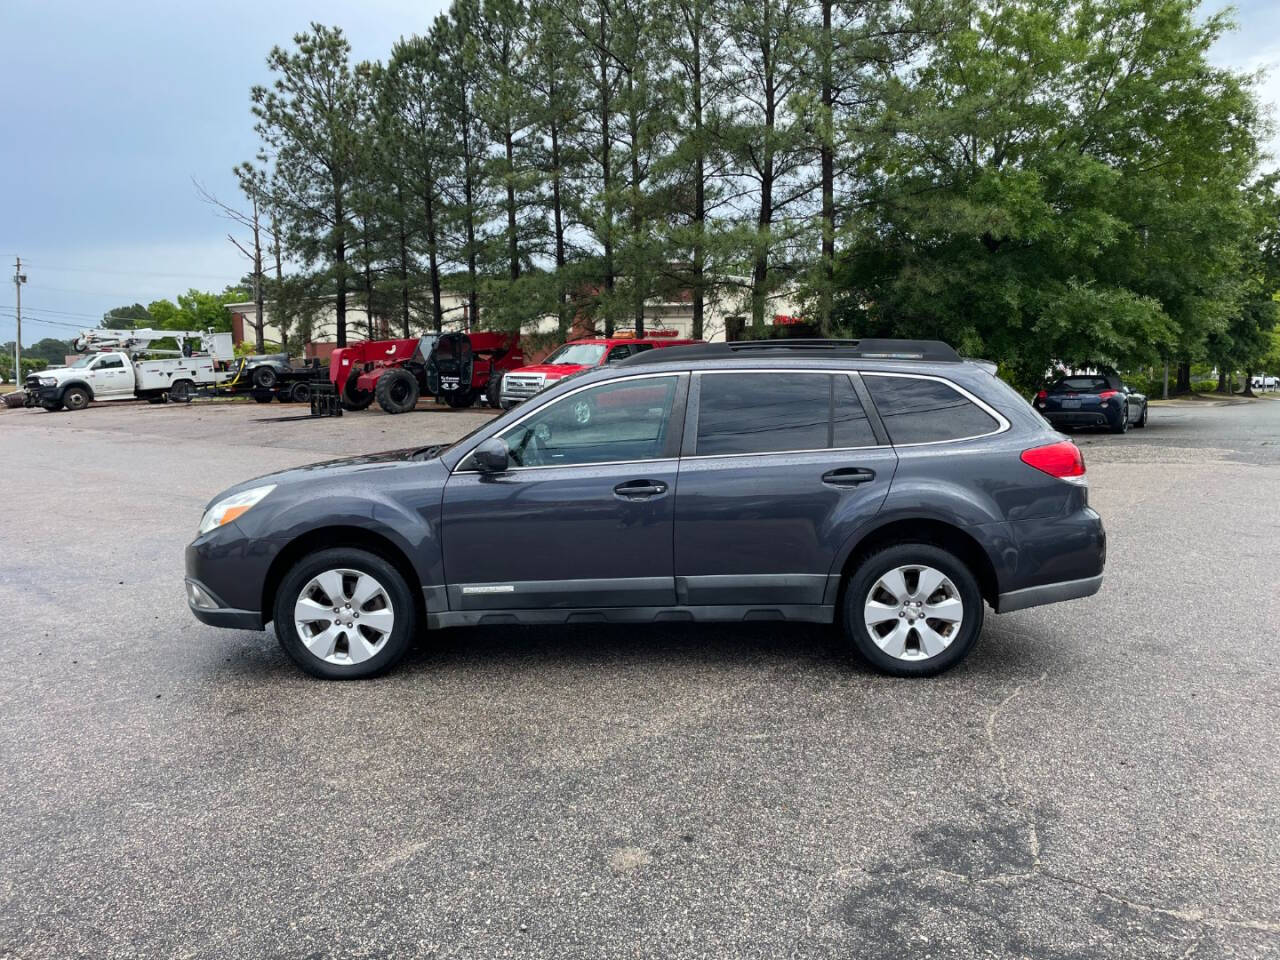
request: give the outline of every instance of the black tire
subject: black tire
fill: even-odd
[[[343,386],[341,401],[343,408],[349,411],[358,411],[366,409],[373,402],[374,396],[373,391],[360,390],[357,385],[359,372],[352,370]]]
[[[194,386],[190,380],[179,380],[172,383],[168,393],[169,397],[172,402],[181,403],[190,403],[194,394]]]
[[[503,371],[497,371],[490,376],[485,388],[485,399],[488,406],[497,410],[500,406],[501,383]]]
[[[1128,431],[1130,424],[1128,407],[1126,403],[1121,412],[1121,416],[1118,424],[1112,425],[1109,428],[1113,434],[1123,434]]]
[[[269,392],[255,391],[253,394],[253,398],[257,403],[266,404],[271,402],[273,398],[273,394]]]
[[[981,631],[985,613],[980,587],[974,574],[964,562],[949,551],[928,543],[901,543],[881,549],[863,558],[845,584],[844,597],[841,607],[842,626],[846,636],[864,659],[881,672],[900,677],[923,677],[936,675],[956,665],[971,651]],[[926,659],[904,660],[886,653],[872,638],[864,618],[864,607],[878,581],[895,568],[913,565],[929,566],[944,574],[954,586],[963,605],[963,616],[949,643],[942,652]]]
[[[86,388],[79,386],[70,386],[63,392],[59,406],[71,411],[79,411],[87,407],[91,400],[90,394]]]
[[[1135,427],[1141,429],[1146,427],[1148,415],[1148,406],[1144,403],[1140,417],[1134,424]]]
[[[395,665],[406,653],[416,632],[416,609],[410,587],[393,565],[378,555],[361,549],[337,547],[306,555],[287,572],[277,591],[272,612],[275,633],[285,652],[302,670],[316,677],[338,680],[361,679],[381,674]],[[293,618],[293,611],[303,589],[317,574],[336,569],[354,570],[372,575],[385,589],[394,612],[394,622],[390,633],[373,656],[362,662],[350,664],[332,663],[313,655],[300,637]]]
[[[312,395],[312,389],[310,384],[306,382],[301,381],[293,384],[288,393],[289,398],[292,402],[301,403],[309,403]]]
[[[255,368],[252,373],[251,378],[254,387],[260,390],[270,391],[275,387],[278,379],[278,374],[274,367],[267,365],[262,365]]]
[[[448,406],[457,409],[466,408],[472,406],[476,398],[476,392],[471,389],[455,391],[445,394],[445,400]]]
[[[418,402],[420,389],[417,380],[411,372],[402,368],[394,368],[386,371],[378,378],[374,393],[380,407],[389,414],[399,414],[413,410]]]

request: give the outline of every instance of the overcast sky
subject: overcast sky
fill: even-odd
[[[357,59],[383,59],[399,36],[424,32],[447,0],[207,0],[203,4],[122,0],[0,0],[0,94],[3,98],[0,155],[0,343],[14,338],[13,256],[21,254],[28,283],[23,287],[24,343],[48,336],[69,337],[79,327],[95,325],[104,311],[123,304],[173,297],[189,288],[220,289],[245,273],[245,264],[224,237],[228,226],[194,195],[193,176],[227,199],[236,198],[231,168],[257,151],[249,108],[249,86],[267,80],[265,57],[272,44],[284,44],[313,19],[344,28]],[[1242,69],[1274,68],[1261,93],[1269,104],[1280,100],[1280,7],[1274,0],[1243,0],[1237,7],[1241,30],[1219,44],[1218,61]]]

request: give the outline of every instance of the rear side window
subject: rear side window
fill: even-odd
[[[873,446],[876,442],[866,414],[847,376],[810,373],[783,374],[765,373],[721,374],[706,374],[701,377],[696,453],[703,456],[783,452],[853,446]]]
[[[984,435],[995,431],[1000,426],[996,420],[948,384],[936,380],[864,374],[864,380],[893,443],[898,445],[956,440]]]

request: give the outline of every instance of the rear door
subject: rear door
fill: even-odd
[[[822,604],[836,555],[852,533],[876,514],[887,493],[897,464],[896,454],[867,418],[864,389],[856,376],[844,372],[779,370],[736,370],[695,373],[676,494],[675,519],[675,569],[678,600],[688,605]]]
[[[629,376],[576,390],[521,417],[499,434],[510,450],[512,468],[501,474],[477,474],[463,458],[445,486],[442,541],[451,610],[479,610],[669,606],[675,603],[672,542],[675,489],[687,374]]]

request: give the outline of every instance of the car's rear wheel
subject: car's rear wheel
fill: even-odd
[[[169,391],[169,397],[171,401],[178,403],[190,403],[194,394],[194,386],[191,380],[178,380],[171,384]]]
[[[291,402],[303,404],[309,403],[312,395],[312,389],[310,384],[304,381],[300,381],[293,384],[288,392],[288,396]]]
[[[306,672],[325,679],[356,679],[377,675],[392,667],[405,655],[415,631],[416,612],[410,588],[395,567],[377,554],[354,548],[331,548],[306,556],[286,574],[276,594],[273,615],[275,633],[286,653]]]
[[[930,676],[948,669],[964,658],[975,644],[985,616],[983,602],[976,576],[961,559],[950,552],[931,544],[906,542],[879,550],[863,559],[846,583],[842,613],[844,631],[860,654],[877,669],[896,676]]]
[[[1115,434],[1125,434],[1128,430],[1130,425],[1128,405],[1126,404],[1122,410],[1118,423],[1110,427],[1111,432]]]
[[[1136,428],[1145,428],[1147,424],[1148,412],[1148,407],[1144,404],[1140,417],[1134,424]]]

